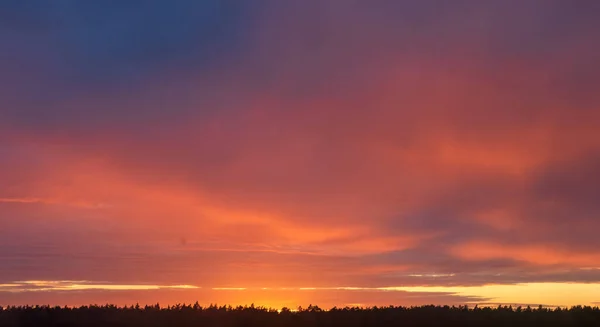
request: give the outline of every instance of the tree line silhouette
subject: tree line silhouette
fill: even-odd
[[[240,306],[236,307],[211,305],[206,308],[196,304],[180,304],[164,307],[156,305],[118,307],[114,305],[94,305],[77,307],[19,306],[0,307],[0,327],[84,327],[125,327],[133,326],[156,327],[185,327],[189,326],[218,327],[325,327],[349,326],[353,327],[408,326],[524,326],[600,326],[600,307],[576,306],[569,308],[539,308],[502,306],[495,307],[435,306],[400,307],[396,306],[363,308],[349,307],[324,310],[312,305],[306,308],[274,310],[270,308],[250,306]]]

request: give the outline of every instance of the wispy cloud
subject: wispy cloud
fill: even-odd
[[[77,207],[93,209],[100,209],[110,207],[110,205],[101,203],[95,203],[79,201],[63,201],[55,199],[46,198],[26,197],[5,197],[0,199],[0,203],[30,204],[60,205],[70,206]]]
[[[62,281],[43,281],[23,281],[11,283],[0,284],[0,292],[45,292],[68,291],[102,290],[111,291],[123,291],[146,290],[177,289],[198,289],[199,287],[192,285],[164,285],[142,284],[123,284],[97,283],[89,281],[70,281],[66,280]]]

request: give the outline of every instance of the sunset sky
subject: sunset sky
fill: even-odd
[[[600,295],[600,0],[201,0],[153,1],[5,0],[0,2],[0,304],[191,303],[254,304],[274,307],[370,305],[470,304],[599,305]]]

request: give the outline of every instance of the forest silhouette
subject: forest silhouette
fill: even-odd
[[[123,327],[130,326],[161,327],[165,326],[176,327],[192,326],[223,327],[237,326],[244,327],[308,327],[345,326],[367,327],[374,326],[538,326],[600,326],[600,307],[576,306],[570,308],[518,307],[507,306],[487,307],[450,306],[386,307],[359,308],[349,307],[324,310],[314,305],[296,310],[285,308],[280,310],[251,306],[237,307],[212,305],[204,308],[197,303],[192,305],[181,304],[164,307],[159,305],[118,307],[113,305],[70,307],[32,306],[11,306],[4,308],[0,307],[0,327],[42,327],[46,326],[59,327]]]

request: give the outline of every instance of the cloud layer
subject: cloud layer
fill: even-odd
[[[536,1],[455,1],[381,1],[349,1],[257,2],[251,7],[235,1],[123,2],[117,5],[94,5],[69,2],[9,2],[0,12],[0,181],[0,284],[26,280],[98,280],[117,285],[202,285],[209,288],[318,287],[360,287],[364,288],[426,286],[450,287],[524,283],[600,283],[598,186],[600,182],[600,97],[593,86],[599,83],[597,4],[592,2]],[[351,303],[403,301],[376,293]],[[308,299],[296,291],[298,301]],[[456,301],[438,297],[437,302]]]

